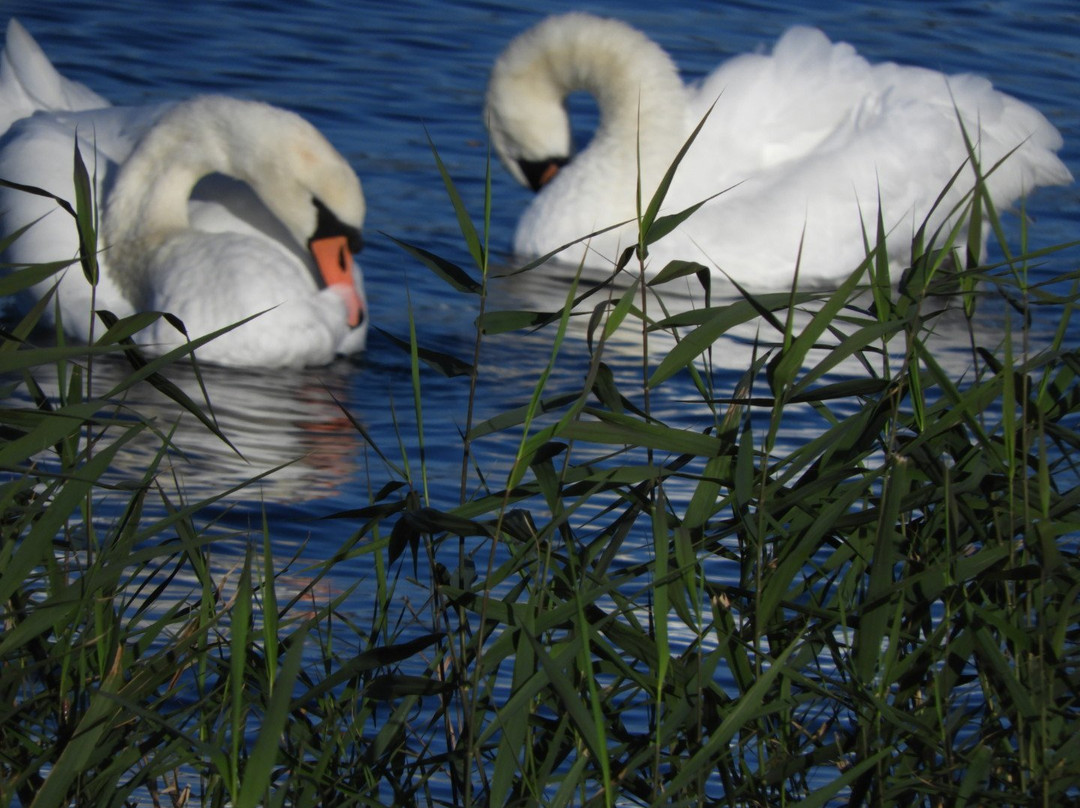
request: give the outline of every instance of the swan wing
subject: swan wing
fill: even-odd
[[[1010,155],[987,179],[987,189],[1001,208],[1038,186],[1070,182],[1071,176],[1056,154],[1062,143],[1057,130],[1037,110],[994,89],[987,79],[971,75],[948,76],[928,69],[889,62],[870,64],[847,43],[831,43],[820,30],[800,27],[787,31],[770,54],[746,54],[723,64],[699,86],[690,115],[703,115],[709,104],[716,104],[700,139],[708,148],[693,151],[693,162],[678,184],[682,205],[731,188],[688,223],[687,234],[697,247],[690,255],[709,258],[738,278],[783,280],[790,277],[801,249],[800,275],[808,280],[836,277],[853,269],[863,256],[863,233],[873,234],[880,204],[894,256],[901,260],[913,233],[927,219],[933,229],[975,182],[974,168],[964,171],[942,205],[930,212],[939,194],[970,158],[959,121],[976,147],[976,156],[983,173]]]
[[[75,111],[107,107],[109,102],[83,84],[65,78],[59,73],[34,39],[17,20],[11,19],[8,24],[4,50],[0,60],[0,132],[6,131],[15,121],[39,110],[62,110]]]
[[[104,107],[96,110],[40,112],[17,121],[0,140],[0,178],[45,190],[74,205],[75,195],[73,179],[74,147],[77,135],[80,153],[94,183],[94,199],[99,211],[118,165],[127,157],[136,141],[160,114],[165,107]],[[0,229],[6,234],[33,223],[6,251],[3,258],[17,265],[75,260],[80,248],[74,220],[52,199],[0,186]],[[113,278],[109,268],[108,249],[98,253],[100,277],[96,289],[87,284],[77,263],[64,272],[59,284],[58,299],[66,330],[83,340],[90,337],[93,307],[107,309],[120,316],[132,313],[132,306]],[[50,279],[34,288],[31,293],[39,296],[54,282]]]

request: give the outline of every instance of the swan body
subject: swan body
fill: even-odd
[[[352,255],[359,250],[365,205],[360,182],[347,162],[315,128],[295,114],[269,105],[223,96],[198,96],[182,102],[135,108],[115,107],[87,88],[60,75],[23,27],[12,19],[0,63],[0,124],[8,127],[0,142],[0,177],[74,201],[72,170],[76,139],[101,207],[99,242],[100,279],[93,288],[76,264],[66,270],[57,287],[58,307],[66,332],[86,341],[104,328],[92,318],[94,307],[125,316],[138,311],[165,311],[177,316],[192,339],[254,315],[259,316],[196,349],[199,359],[232,366],[314,366],[364,348],[367,328],[362,274]],[[15,265],[70,260],[79,254],[75,223],[50,199],[3,187],[0,191],[0,222],[5,235],[31,224],[8,248],[5,259]],[[185,342],[185,338],[167,319],[160,318],[136,337],[149,352],[162,352]],[[52,278],[33,290],[39,297],[56,282]]]
[[[874,243],[880,201],[890,259],[909,261],[912,234],[928,219],[930,234],[975,185],[959,114],[984,174],[1008,155],[987,177],[987,190],[1000,209],[1042,185],[1070,183],[1072,176],[1056,155],[1062,137],[1041,113],[972,75],[947,76],[931,70],[888,63],[871,65],[848,44],[831,42],[819,30],[797,26],[784,34],[770,54],[746,54],[728,61],[694,87],[684,84],[669,56],[644,34],[617,20],[573,13],[547,18],[512,41],[496,61],[488,84],[485,115],[493,147],[514,178],[539,191],[518,222],[513,245],[519,256],[541,256],[594,232],[635,218],[638,179],[644,206],[696,126],[706,121],[678,169],[660,213],[673,213],[710,199],[672,233],[649,246],[649,270],[656,272],[672,259],[699,261],[752,288],[790,285],[798,264],[799,281],[825,282],[848,275],[866,256],[864,234]],[[638,243],[633,221],[560,254],[560,259],[610,267],[625,247]],[[595,96],[600,120],[590,143],[573,157],[565,97],[576,90]],[[933,204],[958,169],[960,176],[941,204]]]

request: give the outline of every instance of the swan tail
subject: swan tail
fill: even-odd
[[[74,111],[99,108],[109,106],[108,102],[83,84],[64,78],[55,68],[30,33],[13,17],[8,23],[4,50],[0,58],[0,133],[7,131],[15,121],[28,116],[39,110]]]
[[[1002,207],[1011,206],[1016,200],[1033,192],[1038,186],[1069,185],[1074,179],[1058,153],[1063,146],[1063,138],[1053,124],[1037,109],[1011,96],[996,90],[984,78],[960,74],[949,79],[950,95],[963,122],[965,136],[971,140],[973,156],[985,178],[991,197]]]

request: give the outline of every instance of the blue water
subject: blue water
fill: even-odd
[[[373,325],[406,339],[410,308],[418,323],[420,344],[468,359],[473,351],[475,304],[450,290],[389,240],[390,234],[468,267],[469,259],[430,151],[433,143],[474,215],[480,216],[487,147],[480,113],[488,67],[507,41],[540,17],[533,2],[364,2],[298,0],[288,3],[201,1],[197,2],[4,0],[2,15],[19,17],[66,76],[84,82],[116,104],[153,103],[209,90],[260,99],[298,111],[318,126],[352,163],[363,181],[369,209],[362,262]],[[191,496],[215,491],[270,467],[301,458],[251,494],[235,496],[212,512],[223,531],[259,528],[263,507],[270,514],[277,554],[329,555],[340,546],[343,525],[317,517],[369,504],[370,493],[392,477],[328,395],[328,390],[397,464],[405,453],[415,473],[421,460],[408,357],[375,329],[365,356],[325,368],[285,373],[207,371],[206,381],[217,413],[243,459],[184,421],[177,439],[190,455],[175,466]],[[1080,177],[1080,9],[1073,0],[831,2],[811,10],[805,2],[552,2],[545,11],[583,9],[616,15],[642,28],[669,51],[688,79],[700,78],[725,57],[769,44],[791,23],[818,24],[834,39],[847,40],[871,60],[893,59],[948,72],[976,72],[1043,111],[1065,136],[1064,161]],[[423,373],[423,437],[431,504],[446,508],[458,501],[461,459],[458,432],[466,422],[467,382]],[[549,356],[549,335],[510,334],[485,343],[478,420],[526,401]],[[1080,191],[1076,187],[1043,189],[1028,204],[1035,244],[1056,244],[1080,237]],[[505,251],[528,196],[496,165],[493,175],[493,246]],[[662,391],[651,405],[667,422],[700,429],[711,417],[682,403],[697,398],[685,381]],[[554,278],[499,289],[506,306],[551,308],[566,291]],[[552,377],[551,390],[570,389],[582,379],[588,361],[581,328],[575,329]],[[496,487],[516,446],[512,435],[478,442],[476,452]],[[641,379],[632,338],[607,358],[624,380]],[[745,367],[749,349],[733,344],[716,383],[729,386]],[[116,474],[137,474],[152,447],[125,454]],[[139,404],[168,423],[177,417],[169,405],[148,396]],[[1075,257],[1048,259],[1046,273],[1075,267]],[[368,595],[362,586],[345,608],[364,613]],[[361,558],[349,574],[363,580],[369,573]]]

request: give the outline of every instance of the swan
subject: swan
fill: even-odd
[[[318,365],[364,348],[368,323],[362,275],[352,255],[360,249],[365,204],[360,181],[343,156],[307,121],[288,111],[259,102],[211,94],[147,107],[116,107],[82,85],[62,77],[24,27],[14,19],[9,22],[0,67],[0,126],[7,124],[0,142],[0,177],[74,201],[73,162],[76,139],[101,204],[99,283],[91,288],[77,264],[66,270],[57,287],[57,306],[66,332],[86,342],[105,329],[93,319],[92,306],[123,317],[140,311],[165,311],[177,316],[192,339],[264,311],[263,314],[195,350],[199,359],[225,365],[265,367]],[[6,187],[0,189],[0,216],[4,235],[31,226],[9,246],[5,258],[12,266],[70,260],[79,253],[75,223],[50,199]],[[186,341],[182,333],[163,317],[136,337],[148,351],[159,354]],[[52,278],[33,288],[38,298],[56,282]]]
[[[831,43],[820,30],[798,26],[784,33],[770,54],[752,53],[730,59],[696,85],[684,84],[670,56],[644,34],[621,21],[578,12],[548,17],[512,40],[493,64],[486,91],[485,118],[494,151],[516,180],[538,192],[519,219],[512,245],[519,256],[541,256],[594,232],[635,218],[638,177],[644,206],[695,127],[706,120],[675,175],[661,213],[672,213],[710,199],[671,234],[650,246],[647,271],[655,273],[673,258],[695,261],[750,287],[789,287],[798,265],[798,280],[824,283],[850,274],[866,256],[864,233],[874,240],[880,203],[891,260],[910,260],[911,236],[927,217],[933,229],[975,184],[959,114],[984,173],[1015,149],[987,179],[988,191],[1000,210],[1039,186],[1071,182],[1071,175],[1055,153],[1063,143],[1058,131],[1035,109],[996,90],[984,78],[887,63],[871,65],[846,43]],[[638,243],[633,222],[600,235],[559,255],[561,260],[611,267],[623,248]],[[594,96],[600,122],[588,145],[574,156],[565,98],[578,90]],[[936,210],[933,202],[961,167],[960,178]]]

